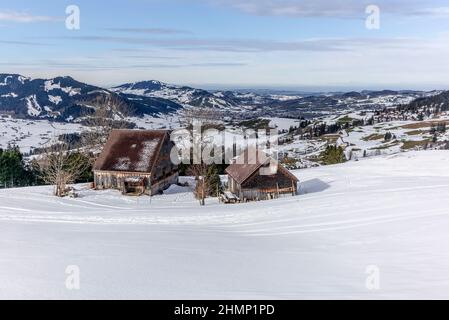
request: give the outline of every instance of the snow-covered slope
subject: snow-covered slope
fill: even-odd
[[[254,89],[230,91],[210,91],[184,86],[173,85],[154,80],[128,83],[109,89],[105,89],[80,82],[70,77],[58,77],[51,79],[31,79],[15,74],[0,74],[0,114],[5,113],[20,117],[35,118],[44,118],[61,121],[74,121],[93,112],[99,106],[109,106],[117,114],[141,117],[148,115],[154,116],[175,114],[184,107],[208,107],[225,111],[227,117],[235,119],[248,119],[262,117],[311,118],[328,114],[358,110],[373,110],[408,104],[416,99],[432,97],[442,92],[402,91],[368,91],[341,93],[317,93],[301,94],[289,92],[263,91]]]
[[[376,91],[368,91],[341,93],[302,94],[300,95],[292,93],[287,94],[274,94],[269,92],[255,92],[258,90],[230,91],[219,91],[211,92],[184,86],[173,85],[154,80],[123,84],[110,90],[127,97],[139,98],[160,98],[173,101],[184,106],[203,107],[211,107],[231,112],[234,118],[265,116],[277,117],[277,116],[294,118],[303,117],[310,118],[330,113],[359,110],[374,110],[408,104],[418,98],[436,95],[437,91],[430,92],[414,91],[394,91],[390,90]]]
[[[9,117],[0,117],[0,149],[7,149],[9,145],[14,146],[18,146],[22,152],[27,153],[37,148],[42,148],[59,136],[65,134],[78,133],[86,129],[81,124],[73,123],[53,122],[46,120],[38,120],[16,119]]]
[[[241,101],[234,96],[233,93],[225,93],[221,92],[217,93],[212,93],[205,90],[182,86],[173,85],[154,80],[146,81],[124,84],[113,88],[110,90],[127,97],[135,97],[159,98],[175,102],[183,106],[202,107],[210,107],[220,109],[224,109],[228,111],[237,111],[241,109]]]
[[[60,199],[50,196],[50,188],[42,187],[0,191],[0,298],[259,298],[370,298],[447,298],[449,291],[449,208],[449,151],[425,151],[404,153],[332,166],[295,171],[301,180],[301,195],[265,202],[231,205],[220,204],[211,198],[205,207],[200,207],[186,188],[172,187],[167,194],[151,198],[130,198],[121,196],[119,192],[83,190],[79,199]],[[70,265],[77,265],[80,271],[80,290],[67,290],[65,269]],[[380,288],[370,291],[366,285],[368,271],[379,270]]]
[[[172,113],[182,106],[171,101],[160,98],[135,99],[131,96],[121,96],[111,91],[80,82],[70,77],[58,77],[51,79],[32,79],[12,74],[0,74],[0,114],[5,113],[21,118],[48,119],[59,121],[71,121],[76,120],[92,113],[101,106],[105,106],[110,109],[113,115],[123,114],[131,116],[137,116],[152,115],[162,113]]]

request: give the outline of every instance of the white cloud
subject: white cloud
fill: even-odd
[[[344,5],[340,2],[335,1],[317,0],[312,1],[272,0],[254,0],[244,1],[238,0],[224,1],[218,0],[222,5],[227,4],[234,8],[253,15],[270,16],[291,16],[302,17],[323,16],[352,17],[363,12],[364,6],[360,1],[347,1]]]
[[[193,33],[187,30],[174,29],[166,28],[106,28],[105,30],[116,32],[133,33],[139,34],[158,35],[174,35],[187,34],[191,34]]]
[[[418,10],[417,10],[414,12],[412,12],[413,15],[424,16],[444,17],[445,17],[449,16],[449,7],[437,7],[433,8],[426,8]]]
[[[111,58],[104,58],[104,68],[96,64],[94,68],[73,68],[74,72],[83,72],[85,76],[107,79],[112,82],[119,83],[131,77],[141,79],[151,77],[174,83],[188,83],[200,78],[203,83],[217,83],[247,86],[293,86],[326,86],[402,88],[440,88],[449,82],[449,66],[444,62],[449,53],[449,34],[442,34],[432,38],[406,38],[386,39],[372,38],[330,39],[315,39],[303,40],[307,45],[301,42],[282,42],[279,49],[279,42],[249,40],[233,42],[204,41],[201,45],[214,47],[214,51],[196,49],[182,51],[190,56],[174,62],[154,63],[150,61],[136,63],[135,59]],[[146,43],[166,51],[167,55],[173,54],[173,47],[182,48],[191,46],[190,41],[178,43],[174,38],[160,43]],[[217,47],[229,46],[234,49],[217,51]],[[119,40],[107,38],[103,41]]]
[[[45,22],[49,22],[60,21],[63,19],[58,17],[45,16],[33,15],[25,12],[7,11],[0,11],[0,21],[12,22],[19,23],[24,23]]]
[[[69,39],[82,41],[130,44],[155,48],[162,48],[172,50],[195,51],[236,52],[247,53],[276,52],[325,52],[350,51],[360,47],[384,47],[388,48],[402,46],[410,43],[411,39],[407,38],[316,38],[297,41],[287,41],[252,39],[232,39],[210,38],[147,38],[125,37],[97,36],[74,36]]]
[[[415,0],[338,0],[340,1],[332,0],[205,0],[223,6],[227,6],[251,15],[268,16],[311,17],[359,18],[365,18],[365,8],[369,5],[375,4],[380,7],[383,13],[400,15],[405,16],[428,16],[445,17],[449,16],[449,7],[444,6],[444,1],[438,0],[421,1]]]

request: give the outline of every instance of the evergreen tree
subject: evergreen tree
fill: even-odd
[[[0,150],[0,187],[9,188],[13,187],[26,186],[31,184],[33,180],[32,176],[32,172],[26,166],[23,160],[23,157],[18,147],[13,147],[9,146],[7,150]]]
[[[418,116],[418,121],[423,121],[424,119],[424,115],[421,113],[419,113]]]
[[[206,178],[206,182],[208,186],[209,196],[216,196],[221,193],[223,189],[219,174],[219,168],[215,165],[210,165],[207,170]]]
[[[432,142],[435,143],[439,142],[438,141],[438,138],[437,134],[434,134],[432,138]]]
[[[321,154],[321,160],[323,164],[328,165],[336,164],[346,162],[347,160],[344,153],[344,149],[342,147],[333,145],[328,145],[330,146],[327,146],[325,151]]]
[[[432,134],[432,135],[436,133],[437,129],[435,125],[435,124],[432,123],[430,130],[430,134]]]

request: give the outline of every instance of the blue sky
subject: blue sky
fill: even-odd
[[[27,76],[45,78],[61,75],[69,75],[82,81],[104,86],[109,86],[134,81],[154,79],[172,83],[207,87],[248,87],[302,89],[349,89],[412,88],[433,89],[449,87],[449,4],[443,1],[361,0],[159,0],[97,1],[75,0],[8,1],[0,0],[0,73],[19,73]],[[67,5],[77,5],[80,9],[80,30],[67,30],[65,23]],[[368,14],[364,11],[369,4],[377,5],[380,10],[380,29],[369,30],[365,25]]]

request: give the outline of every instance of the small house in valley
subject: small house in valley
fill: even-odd
[[[161,130],[113,130],[110,135],[104,149],[95,163],[93,168],[94,176],[94,185],[96,189],[117,189],[128,195],[141,195],[145,194],[150,195],[158,194],[171,185],[178,183],[178,167],[171,162],[170,153],[174,143],[170,140],[169,131]]]
[[[298,178],[279,163],[275,162],[268,156],[259,157],[259,151],[251,152],[247,150],[239,156],[226,170],[228,177],[228,184],[229,192],[233,194],[240,201],[266,200],[280,197],[282,195],[297,195],[297,190]]]

